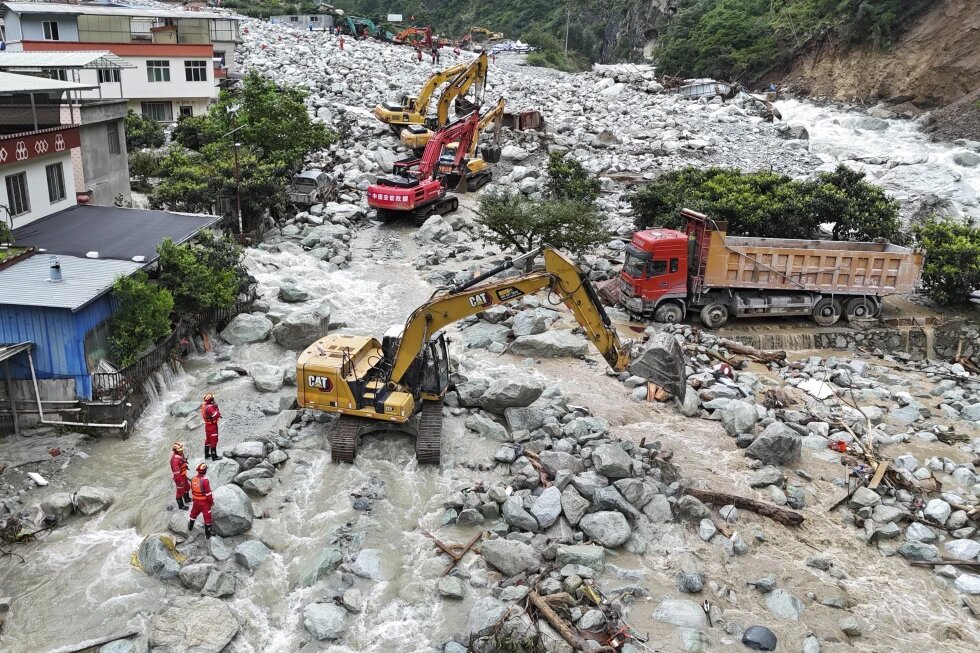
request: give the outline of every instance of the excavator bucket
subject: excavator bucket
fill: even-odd
[[[643,352],[629,365],[629,372],[634,375],[642,377],[665,389],[674,396],[683,400],[686,390],[686,361],[680,345],[676,338],[670,333],[656,333],[650,337]]]

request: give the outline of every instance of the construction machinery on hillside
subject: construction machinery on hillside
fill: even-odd
[[[433,42],[431,26],[421,27],[412,26],[405,29],[394,36],[393,42],[397,44],[404,44],[429,48],[431,47]]]
[[[419,225],[432,215],[442,215],[455,211],[458,207],[458,198],[448,193],[439,167],[444,166],[466,178],[468,170],[463,164],[465,155],[470,149],[472,140],[476,138],[479,124],[478,112],[473,112],[438,131],[429,140],[421,157],[401,160],[394,163],[392,174],[378,177],[375,184],[369,185],[367,195],[369,206],[376,209],[381,219],[412,219]],[[459,144],[450,161],[443,159],[443,152],[447,145],[455,142]],[[469,187],[464,181],[459,181],[461,189]]]
[[[396,102],[385,102],[376,106],[374,110],[375,117],[382,122],[389,125],[396,134],[400,134],[401,130],[409,125],[424,125],[428,116],[428,108],[434,93],[443,84],[453,79],[467,68],[469,64],[461,62],[433,74],[425,83],[417,96],[404,95]]]
[[[434,129],[445,126],[449,121],[449,108],[465,98],[472,87],[474,99],[465,103],[469,111],[478,108],[482,103],[488,69],[488,58],[486,53],[481,53],[443,88],[437,103],[435,116],[427,118],[425,124],[411,124],[402,129],[399,137],[404,144],[414,150],[422,150],[432,136]]]
[[[451,164],[454,159],[459,143],[449,143],[445,148],[440,160],[438,173],[443,176],[443,185],[448,188],[459,188],[462,174],[466,177],[466,190],[470,192],[475,191],[490,181],[492,174],[488,164],[500,162],[501,152],[499,144],[499,135],[506,104],[504,99],[500,98],[496,104],[482,115],[477,125],[475,136],[471,140],[469,150],[455,169]],[[494,125],[493,144],[478,147],[480,138],[484,132],[491,124]]]
[[[727,223],[684,208],[681,213],[686,219],[685,230],[655,229],[636,232],[626,250],[626,257],[619,281],[618,300],[631,315],[669,323],[682,321],[690,311],[699,310],[702,325],[712,328],[721,327],[730,317],[809,316],[820,326],[831,326],[843,316],[849,321],[875,317],[880,313],[882,297],[913,292],[923,266],[923,255],[911,249],[887,243],[739,237],[727,235]]]
[[[393,327],[384,334],[380,342],[374,337],[331,334],[314,342],[297,358],[298,406],[340,415],[332,434],[331,455],[334,462],[353,462],[360,437],[374,431],[395,431],[415,436],[418,463],[440,463],[443,399],[452,384],[448,346],[442,328],[499,305],[545,290],[566,304],[584,331],[585,335],[614,371],[624,371],[631,358],[600,302],[587,274],[559,251],[546,246],[518,258],[512,259],[465,283],[436,292],[432,298],[413,312],[402,328]],[[543,254],[544,269],[505,279],[491,279],[504,271],[522,269],[539,254]],[[671,338],[676,365],[665,374],[672,377],[683,374],[683,358],[676,340]],[[663,386],[683,388],[683,378],[663,379]]]
[[[474,26],[470,28],[469,32],[462,37],[460,44],[462,48],[477,51],[482,50],[485,44],[503,40],[505,37],[503,32],[494,32],[486,28]]]

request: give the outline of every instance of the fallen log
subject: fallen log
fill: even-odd
[[[912,566],[925,566],[932,567],[946,565],[958,566],[970,568],[980,569],[980,561],[967,561],[952,559],[942,559],[937,561],[917,561],[911,562]]]
[[[781,350],[771,351],[765,351],[727,339],[721,338],[717,342],[730,352],[748,357],[760,362],[766,363],[773,362],[785,362],[787,355],[786,351]]]
[[[553,610],[545,598],[540,595],[535,591],[531,591],[528,596],[531,603],[540,613],[545,619],[566,642],[576,650],[583,650],[586,645],[584,639],[580,636],[559,616]],[[597,653],[616,653],[615,649],[609,646],[602,646],[591,650]]]
[[[732,504],[737,508],[747,510],[774,520],[785,525],[793,526],[803,524],[804,516],[800,513],[771,504],[740,496],[716,491],[685,487],[683,491],[705,503],[717,505],[725,505]]]

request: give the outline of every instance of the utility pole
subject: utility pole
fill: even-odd
[[[566,2],[566,24],[564,46],[564,53],[567,58],[568,44],[569,31],[570,15],[570,2]]]
[[[234,171],[236,183],[236,199],[239,234],[241,238],[244,238],[243,229],[243,220],[241,203],[240,186],[241,181],[239,165],[239,151],[240,143],[236,141],[234,144]]]

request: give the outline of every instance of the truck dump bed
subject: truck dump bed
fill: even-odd
[[[691,268],[692,275],[699,276],[701,290],[716,288],[737,288],[770,289],[881,296],[910,293],[915,289],[923,264],[923,255],[905,247],[884,243],[758,238],[726,236],[727,223],[708,221],[706,229],[697,235],[708,240],[707,247],[698,242],[695,251],[699,266]]]

